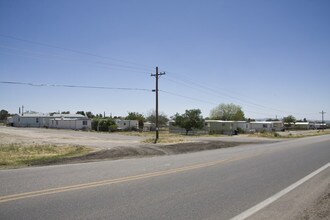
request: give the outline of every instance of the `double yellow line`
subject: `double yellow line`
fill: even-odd
[[[3,196],[0,197],[0,203],[3,203],[11,201],[23,199],[45,195],[57,194],[58,193],[85,189],[102,186],[133,181],[138,180],[161,176],[187,171],[208,167],[216,165],[223,163],[227,163],[245,158],[243,157],[237,158],[239,157],[231,159],[213,161],[211,162],[198,164],[162,171],[153,172],[149,173],[131,176],[125,177],[94,182],[74,185],[61,187],[42,190],[28,192]]]

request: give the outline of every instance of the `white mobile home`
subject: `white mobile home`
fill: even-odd
[[[272,123],[267,121],[253,121],[255,122],[250,122],[250,130],[253,131],[259,132],[262,131],[271,131],[272,129]]]
[[[17,114],[13,116],[12,119],[11,125],[15,127],[46,127],[47,124],[48,126],[49,120],[50,115],[40,114],[29,114],[19,115]]]
[[[292,125],[293,129],[300,130],[304,130],[315,129],[316,127],[315,128],[315,123],[313,122],[296,122]]]
[[[15,127],[34,127],[41,128],[39,127],[52,128],[64,129],[85,130],[90,130],[91,128],[91,120],[87,117],[82,115],[74,114],[25,114],[21,115],[16,114],[12,118],[10,125],[14,126]]]
[[[279,121],[256,121],[254,122],[250,122],[250,131],[254,131],[258,132],[263,131],[279,131],[283,130],[284,126],[283,122]]]
[[[117,129],[120,130],[128,130],[133,129],[134,131],[134,129],[138,130],[139,128],[139,124],[138,120],[128,120],[116,119],[115,122],[117,126]]]
[[[246,132],[250,131],[250,123],[249,123],[245,121],[236,121],[237,127],[239,129],[244,132]]]
[[[235,121],[231,121],[213,120],[205,120],[206,129],[207,129],[210,134],[232,134],[237,128],[237,124]]]

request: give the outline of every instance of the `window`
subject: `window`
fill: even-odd
[[[36,123],[39,123],[39,118],[36,118]]]
[[[263,128],[267,128],[267,124],[263,124]]]
[[[87,126],[87,121],[83,121],[83,125],[86,126]]]

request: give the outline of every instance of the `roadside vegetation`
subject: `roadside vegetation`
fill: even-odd
[[[158,144],[176,144],[183,143],[192,142],[192,139],[196,138],[207,137],[226,137],[229,135],[217,134],[196,134],[190,133],[187,135],[184,133],[170,133],[168,129],[164,129],[159,131],[159,138],[157,141]],[[133,136],[143,137],[147,138],[141,143],[154,144],[155,140],[155,132],[121,132],[122,135]]]
[[[0,144],[0,168],[11,168],[28,166],[37,165],[44,165],[53,163],[64,158],[70,158],[77,157],[85,155],[89,153],[94,150],[90,148],[79,146],[66,146],[44,145],[33,145],[25,146],[21,144],[15,143],[10,144]]]
[[[189,142],[186,135],[181,134],[171,133],[167,130],[160,130],[159,133],[159,137],[160,137],[157,142],[158,143],[168,144],[175,143],[180,143]],[[143,137],[146,139],[141,143],[152,144],[155,142],[155,132],[153,131],[151,132],[122,132],[119,134],[130,136],[134,136]]]
[[[299,138],[317,136],[330,134],[330,129],[325,129],[323,130],[294,130],[279,132],[257,132],[252,134],[248,134],[248,136],[252,137],[256,137],[275,138]]]

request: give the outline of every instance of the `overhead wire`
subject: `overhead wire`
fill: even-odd
[[[7,47],[0,44],[0,48],[3,48],[11,50],[20,51],[25,53],[29,53],[29,55],[18,54],[14,54],[15,56],[19,56],[32,58],[45,59],[55,59],[67,62],[77,62],[86,64],[94,64],[107,67],[107,68],[114,69],[112,68],[120,69],[126,71],[138,73],[148,74],[149,76],[149,73],[145,73],[148,71],[143,71],[142,69],[120,64],[114,64],[106,62],[88,60],[78,59],[74,59],[67,57],[55,54],[32,51],[18,48]],[[32,54],[33,56],[28,56]],[[4,52],[2,51],[0,51],[0,52]]]
[[[262,105],[236,97],[214,89],[210,86],[203,85],[199,83],[194,82],[188,78],[190,77],[186,75],[187,76],[184,81],[177,78],[176,77],[173,81],[174,76],[172,79],[167,79],[172,77],[169,76],[168,74],[168,76],[166,80],[170,81],[174,83],[183,85],[187,87],[196,89],[197,88],[201,91],[208,94],[212,94],[214,96],[220,97],[224,97],[227,99],[234,99],[251,106],[257,107],[262,109],[271,110],[275,112],[279,112],[289,114],[305,114],[303,113],[295,113],[287,111],[277,109]],[[167,71],[167,73],[173,73],[168,71]],[[183,75],[185,74],[181,74],[179,75]]]
[[[207,101],[202,99],[198,99],[193,97],[188,96],[179,94],[177,93],[171,92],[164,90],[159,90],[160,92],[172,95],[178,97],[187,99],[195,101],[202,103],[204,103],[212,105],[217,105],[218,103]],[[267,115],[270,117],[272,116],[266,113],[262,112],[260,112],[252,111],[244,109],[244,111],[250,113],[259,114]]]
[[[121,63],[121,64],[110,63],[106,62],[83,60],[69,60],[72,62],[77,62],[90,63],[110,67],[126,69],[125,71],[145,73],[146,74],[151,74],[145,72],[150,72],[154,70],[149,66],[125,60],[99,55],[92,53],[58,46],[45,43],[38,42],[4,34],[0,34],[0,37],[6,38],[28,43],[42,46],[52,48],[63,50],[78,54],[96,57],[102,59],[106,59]],[[181,80],[177,78],[172,77],[169,75],[164,79],[173,83],[180,84],[192,89],[197,89],[203,93],[223,98],[230,100],[234,99],[241,103],[245,103],[245,105],[256,107],[261,109],[270,110],[276,112],[291,114],[306,114],[304,113],[295,113],[282,110],[270,107],[253,102],[249,100],[244,99],[231,95],[231,92],[222,92],[226,90],[219,88],[214,89],[210,86],[203,84],[197,83],[191,80],[189,75],[182,73],[175,73],[177,75],[182,75],[186,76],[185,80]],[[0,82],[1,83],[6,83],[27,85],[34,86],[44,86],[80,88],[108,89],[133,90],[140,90],[149,91],[148,89],[130,88],[101,87],[95,86],[86,86],[66,85],[44,84],[40,84],[13,82]],[[45,58],[44,55],[52,56],[59,59],[65,59],[67,62],[69,58],[58,55],[46,53],[35,52],[17,48],[12,48],[0,45],[0,47],[13,50],[19,50],[25,52],[34,54],[42,57],[40,58]],[[197,101],[210,104],[215,104],[215,103],[191,97],[178,94],[174,92],[170,92],[165,90],[160,90],[158,91],[179,97]],[[166,71],[167,75],[168,73],[173,74],[173,72]],[[244,110],[250,112],[255,113],[257,112],[252,111]],[[313,113],[307,113],[310,114],[315,114]]]
[[[171,92],[164,90],[158,90],[161,92],[175,96],[188,99],[204,103],[215,105],[215,103],[207,101],[200,99],[195,98],[183,95],[172,92]]]
[[[262,108],[264,108],[276,111],[282,111],[277,109],[272,108],[262,105],[249,101],[243,99],[230,95],[227,94],[223,92],[221,92],[215,89],[213,89],[209,86],[206,86],[192,81],[186,78],[183,84],[187,84],[188,83],[196,86],[197,87],[198,87],[211,92],[213,95],[218,96],[224,97],[232,99],[235,99],[241,102],[255,106]],[[174,82],[173,79],[172,81]],[[179,81],[178,83],[180,83]]]
[[[11,39],[28,43],[42,46],[67,51],[78,54],[84,55],[91,56],[104,59],[112,60],[116,62],[118,62],[134,65],[137,69],[138,65],[141,70],[142,68],[147,71],[150,71],[152,68],[150,66],[129,61],[115,58],[110,57],[96,54],[88,52],[78,50],[54,45],[51,44],[38,42],[17,37],[3,34],[0,34],[0,37]]]
[[[1,84],[21,85],[24,85],[36,87],[58,87],[75,88],[94,89],[98,89],[115,90],[119,90],[136,91],[140,91],[153,92],[153,90],[152,89],[138,88],[117,87],[111,87],[99,86],[81,85],[60,84],[55,84],[39,83],[41,84],[27,82],[23,82],[7,81],[0,81]]]

